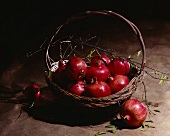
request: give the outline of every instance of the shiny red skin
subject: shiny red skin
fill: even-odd
[[[126,86],[129,84],[129,80],[127,76],[121,75],[117,75],[113,77],[109,77],[109,79],[107,81],[108,84],[111,89],[112,93],[115,93],[120,91]]]
[[[84,84],[86,84],[82,81],[78,81],[75,83],[70,83],[68,86],[69,93],[70,92],[80,96],[80,94],[81,96],[84,91],[85,91]]]
[[[98,98],[101,97],[105,97],[111,95],[111,91],[110,88],[105,82],[101,81],[95,81],[97,82],[87,85],[85,89],[86,91],[86,95],[89,96]]]
[[[28,100],[31,101],[39,100],[40,98],[40,93],[41,95],[40,91],[40,88],[35,84],[31,84],[27,86],[23,89],[23,93]]]
[[[138,100],[134,99],[130,99],[126,101],[121,108],[120,115],[123,120],[124,118],[124,120],[129,126],[134,127],[140,127],[145,120],[147,116],[147,109],[143,103]]]
[[[108,67],[110,72],[112,76],[119,75],[127,75],[130,71],[130,63],[127,61],[121,58],[117,58],[113,60],[109,63]]]
[[[85,77],[87,70],[87,65],[85,61],[78,57],[71,57],[73,58],[69,59],[68,64],[67,62],[66,67],[67,73],[68,75],[71,80],[75,80],[77,81],[81,80]]]
[[[68,77],[66,67],[66,63],[65,62],[61,60],[60,62],[59,60],[59,65],[58,69],[54,72],[52,74],[52,81],[60,86],[61,88],[66,89],[67,89],[68,84],[71,82],[70,78]]]
[[[54,82],[60,85],[61,86],[62,86],[66,85],[68,77],[67,79],[66,66],[65,62],[61,61],[59,61],[59,65],[58,69],[54,72],[53,71],[52,78],[53,82]]]
[[[102,66],[90,66],[87,71],[86,75],[86,79],[90,82],[95,78],[98,80],[96,81],[106,81],[110,74],[110,72],[108,68],[104,65],[100,65]]]
[[[106,66],[110,63],[110,59],[107,55],[103,54],[100,54],[100,56],[97,54],[95,54],[92,58],[90,64],[92,66],[96,66],[96,63],[98,63],[98,61],[102,61],[99,63],[102,63],[102,65],[106,65]]]

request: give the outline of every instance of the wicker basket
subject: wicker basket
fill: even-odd
[[[46,79],[47,83],[51,88],[53,92],[56,97],[56,101],[59,100],[77,109],[77,107],[82,108],[87,110],[85,111],[91,111],[95,112],[104,111],[103,113],[109,113],[110,110],[111,110],[110,114],[114,115],[114,114],[118,112],[121,106],[126,100],[130,99],[132,95],[135,91],[143,79],[143,70],[146,62],[146,58],[145,47],[142,36],[139,30],[134,24],[124,17],[114,12],[105,10],[103,11],[104,10],[100,11],[88,11],[75,15],[67,20],[62,24],[58,26],[54,33],[50,38],[49,42],[46,49],[46,64],[49,72],[47,74]],[[142,52],[142,61],[140,67],[136,68],[136,76],[133,77],[128,85],[120,91],[116,93],[106,97],[98,98],[89,97],[83,96],[79,96],[69,92],[58,85],[52,81],[49,75],[51,72],[49,71],[54,71],[58,68],[58,64],[59,58],[53,59],[50,55],[50,50],[56,43],[60,43],[57,45],[60,45],[64,38],[64,43],[70,42],[66,37],[62,38],[58,37],[57,37],[59,32],[61,31],[71,23],[75,23],[76,21],[83,20],[89,17],[93,17],[95,15],[105,16],[111,18],[115,17],[127,23],[136,35],[138,39],[141,46]],[[102,51],[103,51],[102,48],[95,47],[90,44],[86,44],[86,46],[82,48],[96,48]],[[69,53],[70,56],[74,54],[76,52],[72,53],[73,52]],[[80,49],[76,46],[76,48]],[[103,116],[103,114],[99,115]],[[60,49],[59,46],[58,49]]]

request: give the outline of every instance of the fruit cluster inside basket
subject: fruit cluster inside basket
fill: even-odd
[[[75,15],[71,17],[62,24],[57,27],[55,31],[50,38],[46,50],[46,55],[45,57],[48,70],[46,77],[46,80],[56,98],[60,98],[64,101],[69,105],[76,105],[87,108],[92,109],[96,109],[113,108],[117,111],[120,107],[126,100],[130,99],[132,95],[135,91],[143,79],[143,71],[145,64],[146,58],[145,51],[145,47],[142,36],[138,28],[134,24],[124,17],[112,11],[86,11],[86,12]],[[95,15],[104,16],[111,18],[116,18],[125,22],[132,30],[136,36],[139,42],[141,49],[142,54],[142,58],[140,66],[135,64],[126,56],[124,57],[114,53],[112,49],[107,49],[104,47],[100,47],[97,43],[98,37],[93,35],[83,36],[87,38],[84,39],[77,34],[70,34],[67,36],[58,36],[60,32],[64,32],[64,29],[69,27],[70,24],[76,24],[80,20],[82,21]],[[73,29],[68,29],[71,31]]]

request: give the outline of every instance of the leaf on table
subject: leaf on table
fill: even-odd
[[[149,122],[153,123],[153,121],[151,120],[147,120],[144,122]]]
[[[117,128],[113,125],[107,125],[109,126],[105,126],[105,128]]]
[[[167,78],[167,76],[163,74],[161,74],[159,84],[162,85],[163,85],[165,81]]]
[[[154,111],[156,112],[160,112],[160,111],[155,109]]]
[[[107,130],[107,132],[115,134],[116,132],[116,130]]]
[[[101,132],[97,132],[94,136],[97,136],[102,135],[107,133],[103,131],[102,131]]]
[[[154,128],[156,127],[146,124],[145,125],[146,127],[150,128]]]

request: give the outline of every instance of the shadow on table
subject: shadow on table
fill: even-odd
[[[38,103],[34,103],[36,104],[31,108],[28,107],[30,106],[23,106],[22,109],[28,113],[28,115],[38,120],[44,121],[50,123],[59,124],[63,124],[72,126],[76,126],[94,125],[103,123],[107,121],[111,121],[118,111],[115,110],[114,107],[101,109],[95,109],[75,106],[66,104],[62,101],[54,100],[52,95],[47,93],[49,93],[49,91],[47,91],[42,95],[46,95],[46,97],[41,99]]]
[[[106,112],[95,110],[87,111],[83,109],[79,108],[70,107],[65,105],[56,103],[54,102],[42,107],[37,107],[29,108],[28,106],[24,106],[23,109],[25,111],[32,117],[38,120],[44,121],[50,123],[59,124],[63,124],[73,126],[79,125],[77,126],[92,125],[99,124],[108,121],[110,121],[114,115],[115,114],[110,114],[110,112],[109,111],[105,113]]]
[[[122,129],[135,129],[138,128],[138,127],[132,127],[132,126],[130,126],[125,123],[125,121],[123,119],[120,119],[120,118],[119,119],[117,118],[112,120],[112,119],[110,123],[111,125],[114,125],[117,129],[122,130]],[[139,127],[140,127],[140,126]]]
[[[28,115],[34,118],[35,119],[43,121],[54,124],[62,124],[72,126],[78,126],[95,125],[103,123],[107,121],[108,121],[118,129],[134,129],[128,126],[127,126],[123,120],[117,118],[118,109],[116,110],[115,111],[114,107],[101,109],[84,108],[76,106],[66,104],[62,101],[57,100],[56,98],[49,89],[48,87],[41,89],[42,90],[42,95],[40,100],[35,103],[33,107],[30,108],[30,106],[26,100],[20,92],[21,96],[17,97],[20,99],[14,99],[16,94],[14,92],[7,88],[1,87],[1,91],[0,96],[6,96],[2,98],[4,98],[5,102],[6,103],[23,104],[22,109],[23,110],[28,113]],[[3,89],[5,93],[2,92]]]

